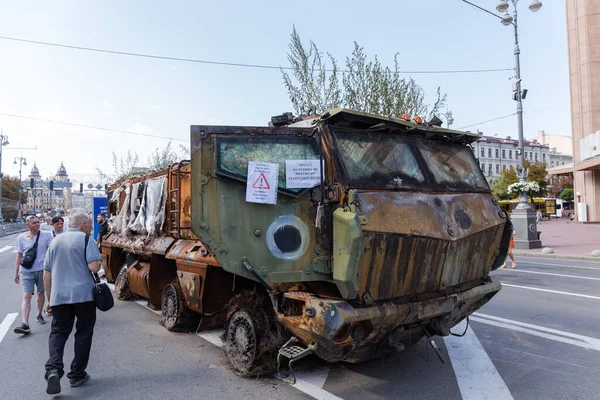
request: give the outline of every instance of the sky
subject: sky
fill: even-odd
[[[389,1],[369,2],[349,0],[343,3],[330,1],[167,1],[63,1],[44,2],[0,0],[0,36],[127,52],[238,63],[286,66],[289,37],[294,24],[304,42],[314,41],[322,52],[329,52],[342,64],[357,41],[369,56],[377,55],[384,65],[392,66],[394,54],[399,53],[400,68],[407,71],[513,68],[513,28],[502,26],[499,20],[458,0]],[[0,127],[11,143],[3,149],[2,173],[18,176],[18,165],[13,165],[14,157],[25,157],[29,165],[22,170],[26,177],[35,161],[43,177],[55,174],[62,160],[69,173],[92,174],[98,168],[111,173],[113,153],[122,158],[130,151],[138,153],[142,166],[156,148],[164,148],[170,140],[57,124],[5,115],[32,117],[173,138],[172,147],[189,146],[189,125],[266,125],[272,115],[293,110],[279,70],[210,65],[90,52],[0,39]],[[524,106],[525,137],[535,137],[540,129],[549,134],[571,135],[569,79],[565,1],[546,0],[538,13],[528,11],[528,0],[519,3],[519,28],[523,87],[529,90]],[[481,123],[516,112],[516,103],[512,99],[512,71],[460,74],[410,74],[432,98],[438,85],[448,97],[448,108],[454,115],[454,128],[483,132],[488,135],[517,137],[517,116]],[[472,0],[493,12],[497,0]]]

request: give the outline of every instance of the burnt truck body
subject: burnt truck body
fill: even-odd
[[[202,329],[225,323],[224,350],[235,369],[242,374],[255,374],[274,366],[275,360],[292,362],[311,352],[330,362],[358,362],[379,356],[396,344],[409,345],[428,335],[449,335],[450,329],[484,304],[502,288],[498,280],[488,275],[505,260],[513,227],[507,214],[501,211],[468,145],[478,139],[477,135],[341,109],[336,109],[317,117],[283,126],[259,127],[191,126],[191,163],[182,162],[166,171],[111,187],[114,210],[122,227],[102,242],[108,279],[117,278],[117,286],[149,299],[151,305],[162,308],[166,327],[175,328],[194,320],[193,328]],[[134,196],[143,197],[138,186],[143,180],[148,194],[151,180],[165,179],[152,204],[164,204],[163,230],[151,228],[160,224],[161,213],[146,205],[151,217],[136,227]],[[125,206],[129,207],[129,230],[119,218]]]

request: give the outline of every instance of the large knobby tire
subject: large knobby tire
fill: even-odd
[[[162,324],[170,331],[189,331],[196,328],[199,320],[199,315],[188,308],[179,283],[178,280],[174,280],[171,284],[166,285],[163,291],[161,300],[162,318]]]
[[[129,284],[127,276],[127,272],[128,268],[127,264],[124,264],[120,270],[115,280],[115,293],[118,299],[123,300],[134,300],[135,296]]]
[[[276,320],[270,300],[265,294],[254,291],[244,291],[233,298],[229,304],[228,320],[223,339],[225,353],[232,367],[239,375],[247,377],[271,373],[275,371],[277,354],[279,349],[289,338],[289,334]]]

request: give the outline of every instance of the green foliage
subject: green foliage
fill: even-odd
[[[534,192],[529,193],[532,202],[534,197],[543,197],[546,195],[548,182],[546,179],[547,175],[546,168],[546,164],[538,162],[530,163],[530,160],[525,160],[525,168],[528,169],[527,181],[537,182],[541,190]]]
[[[308,49],[304,47],[294,26],[289,46],[288,59],[292,68],[292,77],[282,69],[283,79],[293,106],[297,114],[305,113],[314,106],[318,114],[332,108],[341,107],[396,118],[405,113],[413,117],[418,115],[427,119],[438,113],[446,103],[446,94],[442,95],[439,86],[436,92],[436,97],[432,106],[426,103],[425,91],[412,79],[401,78],[399,63],[399,54],[395,55],[393,69],[383,66],[376,56],[370,61],[363,49],[355,41],[352,55],[346,58],[346,71],[338,70],[337,61],[328,53],[330,67],[325,66],[322,56],[314,42],[310,42]],[[341,82],[338,78],[339,73],[343,74]]]
[[[508,200],[510,197],[508,191],[508,186],[519,181],[515,171],[513,168],[511,168],[502,171],[500,176],[496,183],[492,189],[493,195],[499,200]]]
[[[139,157],[136,153],[132,153],[128,150],[126,158],[121,157],[120,160],[114,152],[112,153],[113,159],[112,165],[113,167],[113,172],[109,174],[104,172],[98,168],[96,169],[101,178],[106,182],[113,183],[136,176],[143,175],[148,172],[148,168],[138,167]]]
[[[148,159],[149,167],[151,170],[156,171],[167,168],[176,163],[179,159],[178,154],[171,149],[171,141],[169,141],[166,147],[162,149],[156,148],[154,152],[150,155]]]
[[[574,190],[571,188],[567,188],[563,190],[563,191],[560,195],[560,199],[564,200],[565,201],[573,201],[574,199]]]
[[[6,175],[4,175],[2,179],[2,215],[4,219],[12,219],[16,218],[18,214],[18,210],[17,206],[19,194],[19,178]],[[26,205],[28,196],[26,190],[21,190],[21,206],[23,211]],[[21,183],[29,185],[28,180]]]

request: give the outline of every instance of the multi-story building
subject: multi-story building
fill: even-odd
[[[565,154],[556,150],[558,149],[554,147],[550,149],[549,156],[549,161],[547,164],[547,168],[552,168],[572,164],[573,160],[573,155]]]
[[[55,176],[43,179],[35,163],[28,177],[28,181],[22,184],[27,190],[28,195],[27,208],[27,213],[47,213],[53,215],[61,215],[65,213],[69,207],[70,209],[72,185],[66,170],[62,162]],[[31,178],[34,182],[34,188],[31,187]],[[52,181],[52,190],[49,189]]]
[[[574,177],[574,189],[576,193],[577,211],[577,216],[580,221],[600,221],[600,74],[598,69],[600,37],[599,0],[570,0],[566,2],[570,80],[573,152],[573,164],[570,168],[558,169],[552,172],[557,175],[573,173]]]
[[[480,132],[481,138],[476,142],[472,146],[473,151],[480,164],[482,170],[489,183],[494,183],[498,179],[503,171],[511,168],[516,168],[519,160],[518,145],[518,140],[510,137],[502,138],[494,136],[484,136]],[[535,139],[530,141],[524,140],[524,153],[525,159],[534,162],[541,162],[550,165],[551,161],[551,152],[549,146],[540,143]]]

